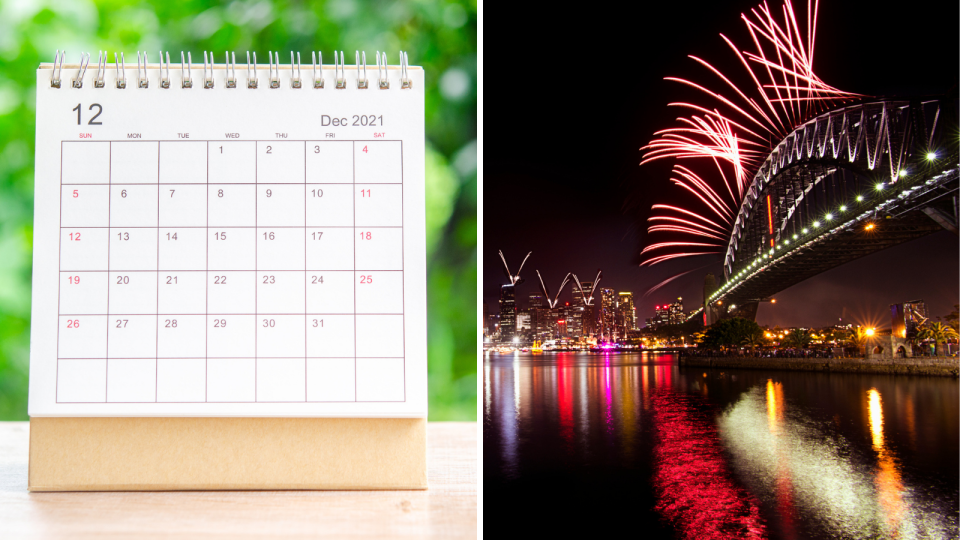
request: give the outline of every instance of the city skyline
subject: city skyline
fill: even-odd
[[[943,231],[858,259],[789,288],[778,294],[776,304],[762,304],[757,316],[758,324],[772,326],[823,327],[841,322],[889,327],[889,305],[923,297],[932,317],[945,316],[957,301],[959,288],[953,276],[960,275],[960,261],[957,257],[956,235]],[[637,320],[641,322],[655,315],[655,306],[667,303],[678,297],[684,298],[687,312],[693,311],[701,305],[704,276],[709,272],[722,281],[720,260],[678,278],[644,297],[645,290],[676,273],[685,271],[682,261],[670,261],[661,266],[668,268],[641,268],[625,263],[618,267],[603,268],[604,276],[603,286],[619,291],[633,291]],[[525,301],[527,292],[540,291],[536,270],[540,271],[547,285],[569,271],[565,265],[554,271],[538,265],[538,250],[534,250],[524,271],[520,294]],[[900,272],[875,272],[876,268],[896,267],[904,261],[926,261],[925,265],[939,269],[931,279],[904,279]],[[491,295],[489,283],[508,280],[500,270],[491,280],[489,271],[484,274],[484,301],[493,311],[497,305],[499,285]],[[575,285],[571,282],[559,296],[561,303],[571,301]],[[811,315],[796,315],[797,306],[813,307]],[[580,271],[589,276],[593,271]]]

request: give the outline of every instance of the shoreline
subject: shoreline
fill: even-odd
[[[861,358],[767,358],[745,357],[687,357],[681,356],[678,361],[679,366],[737,369],[763,369],[849,373],[954,377],[960,376],[960,358],[946,357],[924,357],[872,360]]]

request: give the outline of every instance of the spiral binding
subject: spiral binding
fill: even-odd
[[[365,51],[355,51],[356,89],[363,90],[371,88],[366,71],[367,65]],[[376,51],[377,88],[383,90],[391,89],[386,52]],[[213,51],[204,51],[202,89],[212,89],[216,87],[214,55]],[[238,88],[235,53],[227,51],[225,56],[223,87],[230,89]],[[150,89],[148,70],[149,63],[147,52],[138,50],[136,87],[140,89]],[[162,89],[171,89],[170,52],[159,51],[159,71],[160,75],[157,86]],[[334,51],[334,89],[346,89],[345,54],[341,51]],[[268,88],[276,89],[281,87],[279,52],[269,51]],[[290,51],[290,87],[296,89],[303,88],[300,53]],[[322,53],[318,51],[311,51],[313,67],[313,89],[325,88]],[[181,52],[181,89],[193,88],[191,52]],[[61,89],[63,63],[66,56],[66,51],[57,50],[51,74],[51,87]],[[256,53],[248,51],[246,88],[253,89],[259,88]],[[94,88],[104,88],[108,56],[107,51],[100,51],[94,81]],[[92,56],[88,53],[82,53],[76,77],[71,80],[71,88],[81,88]],[[127,89],[124,54],[114,53],[116,72],[116,88]],[[412,82],[408,75],[408,57],[406,52],[400,50],[400,89],[411,89]]]

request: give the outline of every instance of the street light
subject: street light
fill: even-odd
[[[867,328],[866,330],[866,334],[868,337],[872,337],[873,336],[875,332],[874,328]]]

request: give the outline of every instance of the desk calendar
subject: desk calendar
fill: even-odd
[[[79,64],[43,64],[38,71],[33,297],[29,411],[31,416],[426,417],[426,379],[423,70],[405,64],[368,66],[360,52],[354,66],[344,66],[342,54],[335,65],[279,65],[279,56],[265,67],[254,60],[238,68],[233,57],[214,65],[212,52],[202,66],[188,58],[172,65],[168,55],[153,65],[139,55],[136,67],[102,54]]]

